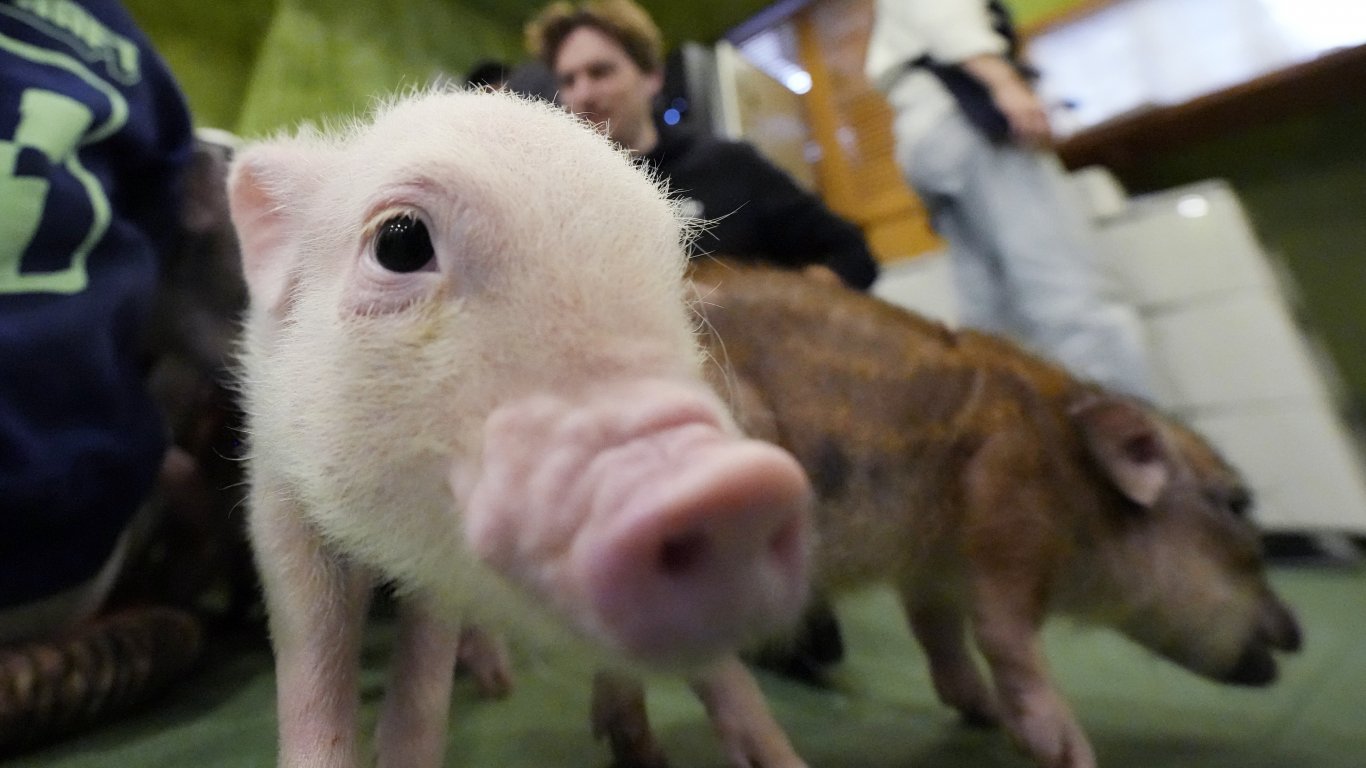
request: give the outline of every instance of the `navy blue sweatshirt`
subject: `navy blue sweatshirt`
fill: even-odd
[[[152,487],[166,445],[165,429],[147,390],[141,339],[153,300],[160,262],[177,223],[178,178],[189,158],[192,136],[188,111],[175,81],[121,5],[108,0],[7,0],[0,4],[0,608],[30,601],[76,585],[93,576]]]

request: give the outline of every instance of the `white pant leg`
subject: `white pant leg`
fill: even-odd
[[[949,241],[965,324],[1013,337],[1084,377],[1121,391],[1151,399],[1152,391],[1142,326],[1135,310],[1123,301],[1097,259],[1091,229],[1070,198],[1060,166],[1054,156],[1009,145],[993,145],[980,136],[961,116],[953,115],[920,140],[909,157],[897,152],[911,184],[924,198],[938,230]]]
[[[959,201],[966,185],[965,167],[979,147],[975,131],[965,124],[947,120],[940,123],[937,129],[911,143],[903,134],[904,121],[897,121],[897,160],[908,183],[917,193],[926,207],[934,230],[944,239],[948,249],[960,325],[1000,335],[1018,336],[1019,319],[1015,317],[999,255],[990,242],[980,237],[970,218],[973,212],[964,210]]]

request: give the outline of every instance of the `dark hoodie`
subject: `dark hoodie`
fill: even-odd
[[[785,173],[760,156],[748,143],[722,140],[702,133],[677,127],[659,126],[659,142],[652,151],[642,156],[644,162],[668,179],[672,196],[684,200],[685,214],[709,220],[709,225],[693,244],[693,256],[708,254],[793,268],[822,263],[837,273],[851,288],[866,289],[876,279],[879,269],[858,228],[831,212],[818,198],[799,188]]]
[[[147,390],[140,337],[151,309],[163,251],[177,222],[176,183],[191,151],[191,122],[183,99],[169,72],[124,9],[114,0],[84,0],[79,3],[7,2],[0,6],[0,154],[9,156],[11,168],[0,167],[0,221],[17,226],[18,237],[0,243],[0,609],[42,598],[90,579],[110,554],[119,535],[151,489],[165,449],[165,428]]]

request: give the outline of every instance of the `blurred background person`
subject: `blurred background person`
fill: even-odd
[[[1074,204],[1060,163],[1051,149],[1051,132],[1045,108],[1032,86],[1033,73],[1021,58],[1020,46],[1008,12],[998,0],[878,0],[864,71],[893,107],[897,161],[907,181],[927,206],[933,226],[948,244],[962,324],[1013,337],[1084,376],[1121,391],[1152,399],[1150,372],[1141,325],[1136,310],[1117,299],[1098,266],[1088,222]]]
[[[830,211],[818,198],[806,192],[747,143],[728,141],[656,120],[655,102],[663,84],[663,36],[647,12],[629,0],[601,0],[576,5],[563,1],[545,7],[526,27],[527,48],[553,72],[560,104],[598,125],[603,132],[669,181],[669,189],[683,202],[685,214],[708,223],[693,244],[694,255],[712,254],[806,270],[833,280],[836,276],[852,288],[865,289],[878,277],[878,267],[859,229]]]

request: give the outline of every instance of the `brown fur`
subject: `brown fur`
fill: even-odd
[[[853,292],[833,289],[787,274],[714,265],[696,274],[714,359],[729,372],[720,390],[751,389],[741,407],[743,421],[775,424],[765,436],[790,449],[807,469],[820,495],[818,515],[822,538],[819,582],[836,588],[869,581],[917,579],[928,570],[942,583],[946,564],[935,562],[950,535],[1010,536],[1016,543],[1014,554],[986,547],[982,557],[1018,560],[1025,545],[1062,555],[1075,537],[1070,485],[1092,489],[1067,458],[1081,455],[1079,440],[1066,425],[1065,404],[1089,390],[1061,370],[994,338],[970,332],[956,333],[939,324]],[[1026,518],[1006,521],[989,509],[1028,484],[1042,486],[1036,493],[1060,497],[1055,505],[1031,505]],[[1056,479],[1051,483],[1029,483],[1044,474]]]

